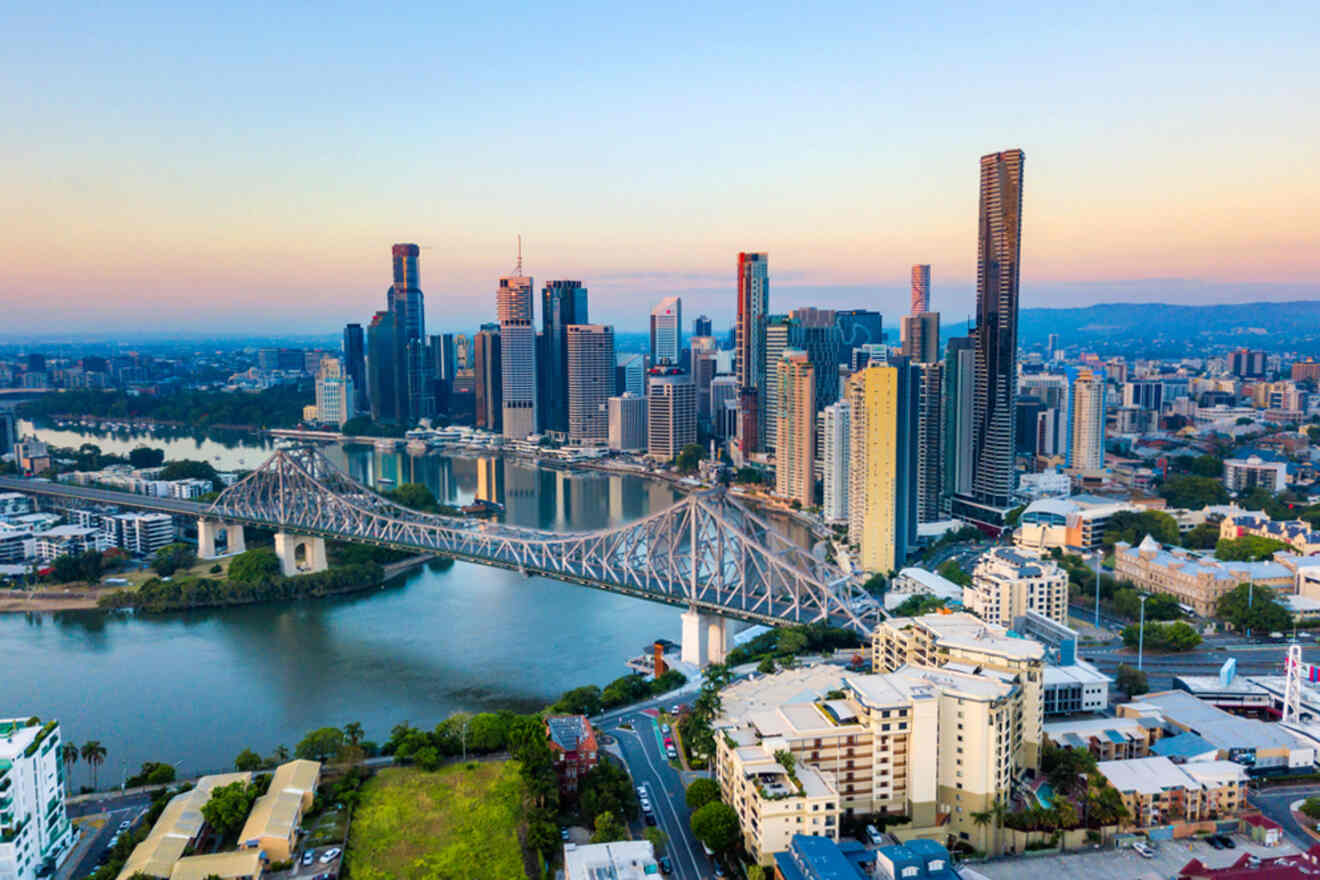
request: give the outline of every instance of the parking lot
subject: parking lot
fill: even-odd
[[[1297,853],[1296,848],[1286,843],[1273,847],[1258,846],[1239,835],[1232,835],[1236,849],[1216,850],[1203,841],[1168,841],[1159,843],[1155,857],[1148,860],[1129,848],[1115,849],[1111,848],[1065,855],[1012,857],[970,866],[975,871],[993,880],[1112,880],[1136,880],[1149,873],[1163,878],[1173,876],[1191,859],[1197,858],[1210,868],[1226,867],[1246,853],[1265,858],[1273,858]]]

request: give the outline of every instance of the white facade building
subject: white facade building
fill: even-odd
[[[127,552],[138,555],[150,555],[175,540],[175,530],[172,515],[157,512],[155,513],[127,513],[115,515],[112,519],[115,527],[115,543]]]
[[[620,451],[642,451],[646,449],[648,441],[647,426],[647,398],[626,391],[623,395],[610,397],[608,402],[609,448]]]
[[[321,359],[315,380],[315,396],[318,422],[341,426],[354,415],[355,388],[353,381],[344,371],[340,358],[326,357]]]
[[[680,364],[681,336],[681,298],[674,296],[663,298],[651,311],[650,322],[652,364],[656,365],[665,362],[675,365]]]
[[[825,407],[823,411],[823,429],[821,437],[823,466],[823,516],[827,522],[848,522],[849,471],[851,456],[851,403],[845,399]]]
[[[537,336],[533,320],[533,278],[517,274],[500,278],[497,296],[497,316],[500,323],[503,431],[505,437],[520,440],[538,432]]]
[[[647,450],[649,456],[665,461],[672,461],[686,445],[696,442],[696,420],[695,387],[688,375],[676,372],[672,374],[653,374],[649,377],[647,393],[648,408],[647,415],[648,445]]]
[[[1052,561],[1010,548],[997,547],[982,555],[972,574],[972,585],[964,588],[963,601],[966,608],[984,620],[1003,626],[1011,626],[1014,619],[1031,610],[1061,624],[1067,623],[1068,575]]]
[[[53,870],[65,860],[75,839],[66,811],[64,768],[60,757],[61,733],[58,722],[42,724],[34,719],[0,720],[0,813],[4,817],[0,825],[0,877],[4,880],[34,880],[43,869]]]

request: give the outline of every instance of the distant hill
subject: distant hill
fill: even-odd
[[[1276,351],[1295,351],[1320,354],[1320,301],[1291,301],[1192,306],[1157,303],[1107,303],[1078,308],[1027,308],[1019,313],[1019,343],[1025,348],[1042,347],[1051,333],[1058,333],[1061,345],[1103,349],[1147,348],[1152,356],[1194,353],[1205,347],[1239,346]],[[966,332],[966,322],[960,322],[945,331],[953,336]]]

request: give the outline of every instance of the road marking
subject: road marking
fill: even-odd
[[[642,742],[641,736],[634,731],[630,731],[637,739],[639,748],[643,751],[643,756],[657,778],[661,781],[663,790],[663,777],[657,767],[651,760],[650,756]],[[700,867],[687,836],[679,832],[676,836],[682,840],[692,865],[698,872]],[[673,819],[673,827],[681,828],[676,810],[666,797],[664,801],[670,808]],[[661,793],[667,794],[667,791]]]

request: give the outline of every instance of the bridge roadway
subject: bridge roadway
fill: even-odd
[[[39,479],[0,477],[0,491],[14,491],[28,494],[62,498],[71,498],[132,508],[173,513],[201,518],[206,516],[210,505],[189,500],[141,495],[121,491],[81,486]]]

